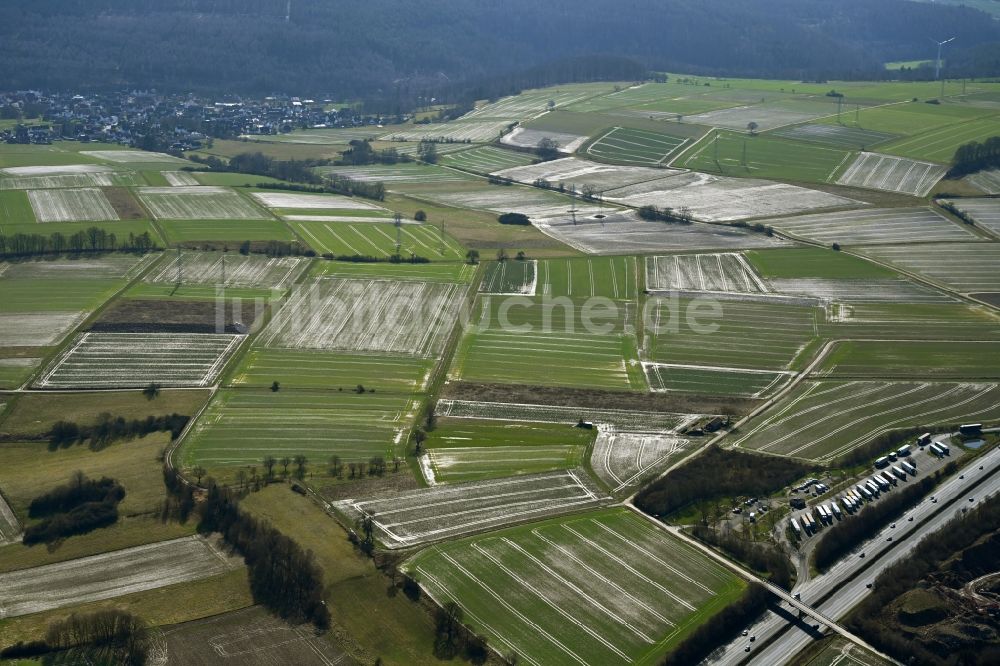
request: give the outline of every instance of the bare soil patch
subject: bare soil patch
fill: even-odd
[[[248,301],[229,301],[225,303],[221,321],[225,330],[217,330],[222,302],[208,301],[121,299],[102,312],[100,318],[88,329],[94,332],[117,333],[171,332],[198,333],[245,333],[256,319],[255,304]]]
[[[119,218],[123,220],[136,220],[149,219],[149,216],[132,194],[129,189],[122,187],[111,187],[107,188],[103,188],[104,195],[118,214]]]

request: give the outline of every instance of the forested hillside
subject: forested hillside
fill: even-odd
[[[706,74],[718,73],[797,78],[873,75],[884,61],[931,57],[930,35],[957,36],[953,52],[1000,40],[998,23],[975,9],[895,0],[619,0],[369,0],[292,0],[289,16],[287,0],[34,0],[4,3],[0,34],[4,48],[0,76],[6,87],[105,87],[128,85],[180,90],[209,88],[251,92],[282,90],[353,95],[402,86],[420,86],[429,90],[580,55],[605,54],[630,57],[645,67]]]

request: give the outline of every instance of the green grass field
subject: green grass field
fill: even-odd
[[[555,297],[566,296],[574,298],[584,298],[597,296],[617,300],[635,300],[638,296],[640,273],[639,263],[636,257],[618,256],[620,257],[592,257],[577,259],[553,260],[540,260],[537,267],[538,277],[537,294]]]
[[[690,169],[733,176],[781,179],[816,182],[831,182],[841,166],[846,165],[850,152],[836,148],[793,141],[767,135],[750,136],[731,132],[719,132],[717,141],[713,138],[706,139],[697,149],[685,156],[680,165]]]
[[[491,644],[503,654],[515,652],[527,663],[592,665],[613,663],[656,664],[677,642],[739,596],[745,585],[737,577],[639,516],[619,508],[533,524],[430,548],[410,559],[404,566],[439,603],[455,601],[464,609],[466,622],[487,635]]]
[[[451,376],[472,382],[531,384],[554,386],[579,386],[623,390],[646,390],[646,382],[637,359],[634,337],[625,333],[627,307],[620,304],[607,303],[610,307],[597,309],[587,326],[582,302],[546,305],[543,297],[484,297],[479,298],[477,309],[482,315],[479,328],[470,329],[461,343],[450,371]]]
[[[35,357],[20,357],[18,358],[0,358],[0,388],[5,389],[12,389],[20,387],[40,366],[42,359]]]
[[[763,250],[749,250],[743,253],[762,277],[777,279],[812,278],[841,279],[876,279],[897,277],[896,273],[877,264],[846,254],[828,249],[809,247],[805,248],[783,248]]]
[[[270,240],[287,241],[296,240],[296,236],[283,222],[276,220],[217,220],[213,221],[193,220],[166,220],[157,222],[158,227],[162,229],[168,243],[172,245],[182,243],[192,243],[200,241],[217,241],[238,244],[244,241],[266,241]]]
[[[536,263],[532,261],[498,261],[487,263],[482,281],[480,285],[480,292],[492,294],[521,294],[532,296],[536,294]]]
[[[766,371],[750,372],[743,370],[655,364],[649,364],[644,367],[652,391],[683,392],[704,395],[728,395],[759,398],[767,397],[790,380],[792,376],[782,373]]]
[[[1000,377],[1000,342],[870,341],[845,341],[837,344],[836,348],[825,358],[819,372],[825,375],[837,377],[879,378],[952,379],[987,379]]]
[[[25,191],[21,190],[1,190],[0,195],[0,231],[11,225],[31,225],[36,223],[36,219]]]
[[[319,254],[331,254],[335,256],[356,255],[385,258],[396,254],[396,229],[392,224],[373,223],[308,222],[291,222],[290,224],[303,239]],[[403,256],[416,255],[435,261],[459,261],[465,258],[465,251],[456,241],[446,234],[443,239],[439,229],[429,225],[403,225],[400,229],[400,246]]]
[[[890,302],[886,303],[858,303],[840,304],[837,320],[820,325],[821,336],[831,338],[845,338],[855,340],[871,339],[876,340],[909,339],[916,337],[926,340],[1000,340],[1000,314],[983,306],[974,306],[956,302],[931,304],[921,303]]]
[[[735,444],[742,447],[783,456],[793,456],[814,460],[829,461],[872,439],[893,429],[993,420],[1000,416],[1000,388],[995,384],[969,384],[868,381],[819,381],[803,383],[768,412],[752,421]]]
[[[662,363],[730,368],[777,370],[787,369],[816,338],[819,309],[805,306],[751,302],[679,299],[657,299],[654,305],[652,325],[647,324],[651,360]]]
[[[125,285],[124,280],[75,278],[70,279],[35,278],[27,279],[0,279],[0,285],[3,291],[3,298],[0,304],[0,312],[29,312],[93,310],[104,302],[117,290]]]
[[[323,464],[334,454],[346,461],[366,461],[377,455],[389,460],[397,451],[397,436],[406,428],[410,399],[408,394],[354,393],[351,389],[316,391],[288,389],[274,393],[267,389],[242,388],[221,390],[184,442],[178,454],[180,463],[186,467],[201,465],[210,470],[260,464],[265,456],[272,455],[279,459],[286,456],[305,455],[314,464]]]
[[[987,116],[991,114],[991,110],[947,103],[936,105],[918,101],[867,108],[862,108],[858,111],[846,106],[839,123],[836,117],[827,118],[817,121],[826,124],[841,124],[847,127],[854,127],[906,136],[911,136]],[[937,97],[939,91],[933,91],[929,96],[933,98]],[[928,96],[920,96],[921,101]]]
[[[587,448],[593,441],[595,432],[560,424],[485,421],[441,418],[433,431],[429,432],[424,446],[428,453],[431,467],[438,482],[461,482],[575,468],[582,465]]]
[[[246,353],[228,381],[230,386],[269,387],[277,380],[282,388],[295,389],[327,388],[353,390],[360,384],[376,390],[378,394],[393,393],[409,393],[421,389],[427,381],[434,360],[409,357],[396,357],[388,355],[374,355],[348,354],[313,350],[267,349],[254,347]]]
[[[1000,135],[1000,117],[994,114],[984,118],[980,118],[959,124],[951,124],[890,143],[879,149],[887,153],[946,164],[950,162],[959,146],[972,141],[981,141],[987,137]]]

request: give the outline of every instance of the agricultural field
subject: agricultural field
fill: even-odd
[[[833,301],[852,304],[884,302],[889,303],[953,303],[957,299],[942,292],[905,279],[883,279],[879,280],[851,279],[800,278],[796,279],[773,279],[770,283],[776,293],[804,296],[824,301]]]
[[[223,187],[196,186],[192,187],[140,188],[137,192],[139,199],[157,220],[266,220],[270,218],[266,213],[235,192]]]
[[[635,309],[609,301],[585,314],[583,303],[546,303],[545,298],[480,296],[478,306],[479,324],[466,332],[450,371],[451,377],[468,381],[565,386],[580,386],[624,390],[645,390],[645,383],[636,356],[634,338],[624,332]]]
[[[847,150],[864,150],[897,138],[896,134],[840,125],[812,124],[790,126],[769,133],[787,139],[817,143]]]
[[[586,154],[598,160],[641,166],[658,166],[666,164],[669,157],[687,143],[688,139],[650,131],[623,127],[615,127],[602,135],[587,147]]]
[[[488,211],[499,214],[510,212],[518,212],[529,216],[533,222],[554,218],[570,221],[574,216],[579,219],[618,210],[613,207],[609,209],[600,203],[586,203],[557,192],[533,187],[517,186],[496,186],[481,182],[463,184],[445,189],[429,186],[409,189],[406,193],[421,199],[459,209],[471,209]]]
[[[220,243],[233,243],[233,247],[245,241],[294,241],[299,240],[288,227],[280,221],[270,218],[264,219],[262,214],[262,219],[248,220],[162,220],[157,223],[157,227],[163,230],[165,240],[170,244],[187,244],[208,241]]]
[[[794,374],[784,371],[752,370],[746,369],[654,363],[643,363],[652,392],[683,392],[704,395],[727,395],[757,398],[768,397],[785,385],[793,378]]]
[[[261,335],[260,345],[274,348],[336,350],[358,352],[384,352],[427,357],[440,353],[457,320],[465,300],[466,285],[380,280],[357,280],[322,278],[297,288]]]
[[[743,131],[751,122],[756,123],[758,131],[767,131],[789,125],[793,125],[837,114],[837,107],[835,103],[811,100],[802,100],[794,99],[780,99],[684,116],[684,122]],[[761,95],[749,95],[757,99],[761,99]],[[723,91],[718,96],[726,95]]]
[[[668,291],[672,290],[747,293],[768,293],[770,289],[741,253],[719,253],[715,254],[692,254],[646,257],[646,288],[651,291]]]
[[[597,507],[609,502],[610,498],[599,490],[582,470],[561,471],[499,479],[447,485],[395,494],[375,499],[338,501],[333,506],[352,520],[368,515],[374,521],[376,537],[389,549],[403,548],[486,531],[524,522]]]
[[[744,253],[754,268],[765,280],[786,279],[822,278],[834,280],[867,279],[891,279],[899,277],[897,273],[877,264],[843,252],[838,252],[828,248],[806,247],[800,246],[762,250],[750,250]]]
[[[686,154],[676,165],[695,170],[729,176],[760,178],[771,178],[822,183],[831,182],[834,176],[847,161],[851,153],[839,148],[791,141],[772,134],[750,136],[731,132],[717,132],[712,136],[706,137],[697,149]]]
[[[426,140],[443,143],[489,143],[499,138],[504,130],[511,124],[511,120],[475,120],[467,116],[453,122],[447,123],[435,123],[407,125],[384,134],[380,137],[383,141],[400,142],[417,142]]]
[[[986,198],[969,198],[963,199],[945,200],[950,204],[973,220],[977,226],[987,229],[995,234],[1000,236],[1000,199]]]
[[[586,450],[593,440],[593,430],[586,430],[563,424],[556,424],[484,421],[441,418],[424,443],[427,460],[422,466],[429,481],[437,483],[455,483],[577,468],[583,464]]]
[[[785,240],[732,227],[695,222],[687,225],[673,224],[643,220],[634,212],[611,214],[603,218],[589,217],[574,221],[567,219],[535,221],[535,225],[545,234],[584,253],[600,255],[642,254],[678,251],[711,250],[731,250],[749,248],[777,247],[790,244]]]
[[[829,461],[876,437],[893,429],[995,419],[1000,412],[1000,388],[995,384],[967,384],[870,381],[814,381],[803,383],[765,415],[750,423],[744,436],[734,442],[740,447],[774,454],[823,461]]]
[[[413,255],[424,257],[436,261],[454,261],[464,259],[465,253],[460,245],[452,238],[433,226],[420,224],[406,224],[396,229],[374,221],[365,223],[323,222],[313,219],[309,221],[291,221],[290,225],[317,253],[338,256],[368,256],[384,259],[396,255],[397,232],[400,244],[400,252],[404,258]]]
[[[533,156],[525,153],[489,146],[481,146],[469,149],[450,153],[439,157],[439,164],[446,166],[471,171],[476,173],[487,174],[506,169],[532,164],[536,160]]]
[[[807,212],[820,209],[854,207],[860,205],[856,201],[828,193],[776,182],[746,178],[735,178],[692,172],[604,192],[605,201],[619,202],[632,206],[655,205],[676,210],[688,209],[695,219],[710,222],[721,222]]]
[[[12,617],[101,600],[220,575],[242,566],[241,559],[227,554],[217,545],[201,537],[194,536],[134,547],[128,549],[7,573],[0,573],[0,586],[4,591],[4,604],[0,612],[0,618]]]
[[[892,378],[987,379],[1000,376],[1000,343],[994,341],[974,342],[898,341],[849,341],[839,342],[834,349],[824,360],[817,373],[829,376],[857,378]]]
[[[639,431],[653,433],[669,433],[680,429],[696,418],[696,415],[597,408],[514,403],[485,402],[443,399],[437,402],[437,415],[443,417],[484,420],[554,423],[572,426],[583,420],[596,424],[609,426],[625,431]]]
[[[332,261],[314,263],[310,274],[317,277],[326,277],[360,279],[410,280],[424,282],[470,283],[476,272],[476,267],[466,262],[437,262],[424,264],[360,263]]]
[[[185,160],[168,155],[164,153],[150,152],[139,150],[101,150],[97,151],[80,151],[79,155],[84,155],[101,161],[125,164],[164,163],[177,164],[191,164]]]
[[[550,260],[546,259],[538,261],[538,293],[545,296],[558,297],[601,297],[616,300],[632,301],[638,299],[639,281],[639,262],[635,256],[616,256],[614,257],[591,257],[579,259]]]
[[[200,185],[199,181],[191,173],[180,171],[162,171],[161,174],[170,186],[179,187],[187,187]]]
[[[479,289],[480,293],[496,295],[522,295],[535,296],[538,278],[537,271],[537,260],[519,261],[506,261],[489,263]]]
[[[816,214],[767,220],[763,222],[791,235],[826,244],[838,243],[844,245],[865,245],[922,242],[976,241],[978,237],[961,225],[954,223],[930,208],[889,208]]]
[[[379,354],[348,354],[313,350],[273,349],[253,347],[243,357],[227,385],[238,387],[246,386],[262,388],[271,386],[276,380],[282,388],[309,389],[328,388],[354,390],[359,382],[381,394],[391,392],[413,393],[426,387],[433,362],[429,359]]]
[[[896,245],[864,248],[858,252],[878,260],[883,261],[960,292],[967,293],[1000,292],[1000,273],[986,267],[1000,265],[1000,245],[992,243],[971,244],[965,243],[936,243],[922,246]]]
[[[366,182],[384,182],[387,188],[392,189],[400,184],[413,183],[425,184],[432,183],[456,183],[470,181],[475,177],[455,171],[430,165],[415,163],[402,163],[393,165],[345,166],[323,167],[316,169],[320,174],[335,174],[348,177],[354,180]]]
[[[583,191],[587,188],[602,192],[678,174],[677,170],[655,168],[643,166],[625,166],[604,164],[574,157],[569,157],[531,165],[503,170],[496,174],[526,184],[532,184],[539,180],[546,180],[554,186],[563,186],[571,191]]]
[[[994,112],[985,117],[931,130],[887,144],[883,148],[886,152],[896,155],[946,164],[951,161],[958,147],[969,142],[1000,134],[1000,121]]]
[[[102,191],[96,188],[77,189],[31,190],[26,192],[36,220],[43,223],[58,222],[97,221],[118,220],[119,216]]]
[[[274,616],[260,605],[247,608],[163,628],[160,633],[167,664],[183,664],[187,666],[213,666],[221,661],[237,663],[241,666],[270,666],[281,663],[293,663],[299,666],[329,666],[337,664],[351,666],[354,662],[333,644],[335,639],[317,634],[306,625],[294,625]]]
[[[258,192],[251,195],[256,201],[286,221],[306,222],[311,221],[324,222],[378,222],[389,223],[393,222],[393,216],[391,212],[381,207],[358,198],[332,195],[317,195],[290,193]]]
[[[97,165],[67,165],[52,167],[23,167],[0,170],[0,190],[37,190],[67,188],[89,188],[123,186],[135,186],[144,184],[135,172],[114,172],[110,168]]]
[[[169,387],[192,386],[209,386],[216,380],[226,362],[242,342],[245,336],[221,334],[147,333],[83,333],[62,353],[53,361],[37,382],[40,388],[82,389],[89,388],[141,388],[153,383]]]
[[[14,313],[0,312],[0,347],[46,347],[56,345],[70,332],[83,322],[89,313],[85,311],[69,312],[18,312]]]
[[[854,105],[848,104],[840,119],[833,117],[824,118],[818,122],[825,124],[862,128],[866,130],[896,134],[909,137],[944,127],[954,128],[962,122],[969,121],[989,115],[989,111],[955,103],[929,104],[922,101],[910,102],[901,86],[887,86],[887,91],[894,88],[905,101],[887,105],[847,110]],[[921,92],[914,90],[912,96],[923,98],[938,96],[940,90],[934,90],[932,85]]]
[[[963,180],[977,188],[986,194],[1000,194],[1000,170],[996,169],[985,170],[966,176]]]
[[[437,547],[414,556],[403,566],[438,603],[458,602],[470,622],[483,629],[492,644],[505,653],[515,652],[527,664],[654,664],[693,627],[704,622],[739,595],[745,586],[736,576],[651,523],[623,508],[539,523]]]
[[[42,359],[37,357],[15,357],[11,358],[0,358],[0,389],[15,389],[21,386],[40,366]],[[0,331],[4,331],[3,315],[0,315]],[[0,336],[0,347],[20,345],[8,345]],[[26,340],[34,345],[40,344],[35,340]],[[2,412],[2,406],[0,406],[0,412]]]
[[[663,470],[693,451],[691,440],[672,435],[643,432],[621,432],[602,428],[597,436],[590,459],[591,466],[598,478],[606,484],[616,494],[635,487],[653,474]]]
[[[937,183],[946,174],[947,168],[934,163],[913,160],[870,152],[863,152],[841,174],[836,183],[843,185],[889,191],[921,197],[926,196]]]
[[[188,284],[223,285],[233,287],[257,287],[283,289],[291,286],[308,265],[308,261],[297,257],[267,257],[260,255],[227,254],[215,252],[180,252],[172,254],[144,277],[144,281],[155,284],[169,284],[173,283]]]
[[[651,299],[652,311],[646,327],[650,360],[657,363],[703,366],[704,367],[773,370],[785,370],[817,336],[819,309],[807,306],[759,302],[675,298],[667,299]]]
[[[549,139],[555,143],[559,152],[566,154],[571,154],[577,151],[586,141],[588,137],[583,135],[548,130],[519,127],[501,137],[502,144],[524,149],[535,149],[543,139]]]
[[[265,456],[272,455],[279,459],[302,454],[315,464],[323,464],[333,455],[337,455],[345,462],[366,461],[378,455],[390,461],[406,426],[411,405],[408,394],[358,393],[352,388],[341,391],[328,390],[312,391],[291,389],[275,392],[265,389],[254,390],[247,388],[221,390],[184,441],[179,454],[180,463],[188,468],[198,465],[211,469],[248,465],[259,466]]]
[[[460,120],[475,119],[512,119],[527,120],[541,115],[549,110],[551,102],[553,109],[571,106],[613,90],[611,83],[589,83],[587,84],[576,84],[524,91],[517,95],[503,98],[495,102],[482,105],[464,116]]]

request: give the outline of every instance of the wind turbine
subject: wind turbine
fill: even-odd
[[[938,47],[936,63],[935,78],[937,81],[940,77],[942,46],[953,41],[957,38],[953,37],[943,41],[937,41],[932,38],[931,41],[937,44]]]

